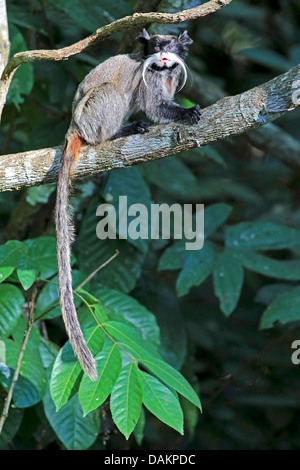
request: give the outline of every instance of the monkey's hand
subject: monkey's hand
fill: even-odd
[[[138,133],[143,134],[149,132],[149,129],[150,123],[147,122],[142,120],[138,120],[140,121],[136,121],[132,124],[132,128],[135,133]]]
[[[191,123],[192,124],[196,123],[199,121],[201,114],[200,106],[199,105],[195,105],[195,106],[184,110],[183,117],[183,119],[185,119]]]

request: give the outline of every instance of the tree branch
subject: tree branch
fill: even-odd
[[[13,76],[18,67],[23,64],[29,62],[49,60],[58,61],[65,60],[83,51],[114,33],[137,26],[141,27],[153,22],[164,24],[175,24],[205,16],[218,10],[233,0],[211,0],[206,3],[193,8],[172,14],[170,13],[153,12],[147,13],[135,13],[131,16],[124,17],[100,28],[96,32],[82,40],[75,43],[70,46],[55,50],[35,50],[20,52],[16,54],[10,59],[3,72],[0,82],[0,117],[6,100],[7,93]]]
[[[300,77],[300,64],[287,72],[261,85],[236,96],[223,98],[213,105],[204,109],[199,123],[192,125],[181,123],[172,123],[164,125],[151,127],[149,134],[130,136],[96,146],[85,146],[81,152],[74,171],[75,178],[123,167],[129,167],[136,164],[161,158],[181,152],[190,148],[201,147],[222,139],[249,131],[270,122],[299,105],[300,101],[295,99],[295,89],[293,85]],[[7,155],[0,157],[0,191],[12,190],[56,181],[58,174],[62,146],[17,154]]]
[[[287,164],[293,166],[300,167],[300,141],[273,123],[269,123],[261,127],[257,128],[248,132],[245,136],[250,144],[265,152],[269,153],[278,158]],[[208,106],[226,96],[226,91],[215,84],[207,77],[199,75],[193,71],[193,87],[186,87],[183,91],[184,95],[193,102],[198,103],[203,107]]]

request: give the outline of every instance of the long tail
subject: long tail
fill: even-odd
[[[70,261],[70,244],[72,240],[73,231],[69,213],[69,192],[71,184],[73,166],[77,159],[82,145],[82,139],[76,134],[72,134],[68,139],[61,157],[58,185],[57,190],[56,213],[57,253],[60,303],[64,322],[72,347],[85,373],[89,376],[91,380],[95,381],[98,376],[93,356],[87,346],[78,320],[73,298],[71,266]]]

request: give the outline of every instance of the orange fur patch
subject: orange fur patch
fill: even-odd
[[[79,135],[77,134],[72,134],[69,139],[68,142],[67,148],[67,152],[73,155],[73,164],[75,163],[77,159],[81,149],[83,142],[83,141]]]

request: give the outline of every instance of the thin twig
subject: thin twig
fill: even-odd
[[[98,272],[106,266],[115,258],[119,255],[119,251],[117,249],[116,252],[106,261],[93,272],[74,290],[79,290],[91,280],[97,273]]]
[[[13,394],[14,388],[17,382],[19,375],[22,363],[23,358],[26,348],[28,340],[29,335],[32,327],[34,323],[34,317],[35,301],[37,293],[37,289],[35,285],[34,285],[31,298],[31,303],[29,315],[26,330],[25,328],[23,340],[20,350],[15,370],[13,377],[4,405],[1,417],[0,418],[0,435],[1,435],[5,421],[8,416],[10,406]]]

